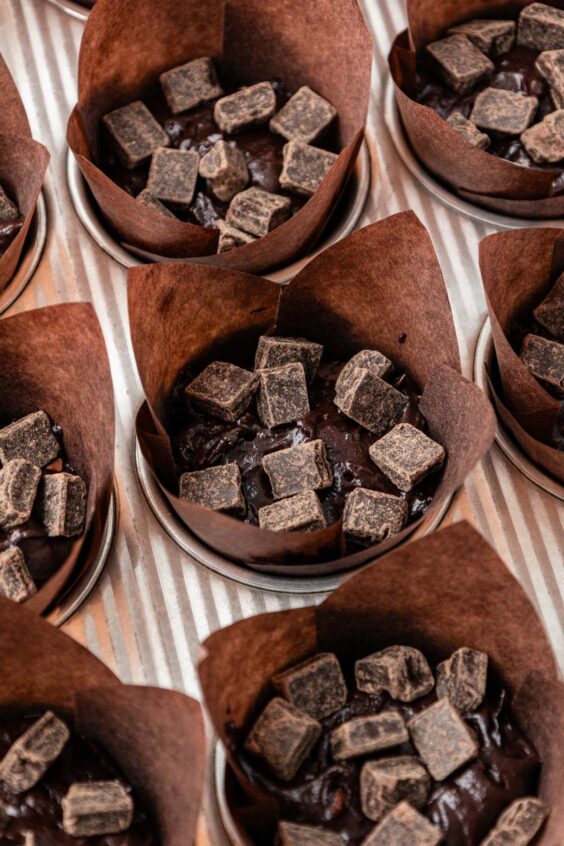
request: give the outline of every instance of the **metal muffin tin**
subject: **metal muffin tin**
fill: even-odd
[[[41,259],[47,236],[47,208],[43,190],[39,196],[36,207],[15,274],[10,282],[0,293],[0,315],[7,311],[15,302],[30,281]]]
[[[288,282],[320,252],[352,233],[363,211],[371,187],[371,170],[372,162],[366,138],[362,145],[352,174],[334,213],[321,236],[321,240],[308,255],[287,266],[269,274],[263,274],[270,280],[281,283]],[[70,196],[78,217],[93,240],[109,255],[125,267],[129,268],[149,262],[197,262],[197,259],[171,259],[146,252],[119,242],[109,230],[98,208],[70,148],[67,154],[67,177]]]
[[[525,454],[522,449],[498,419],[498,426],[495,438],[497,444],[504,454],[523,475],[546,492],[564,501],[564,486],[531,461]],[[488,318],[482,327],[476,347],[474,367],[474,377],[475,381],[493,403],[487,372],[487,368],[493,364],[495,355],[491,326]]]
[[[79,2],[75,2],[75,0],[47,0],[53,5],[65,12],[72,17],[79,20],[86,21],[91,10]]]
[[[217,807],[218,816],[222,826],[221,831],[214,831],[216,846],[226,846],[230,844],[234,846],[245,846],[245,842],[242,838],[230,811],[225,788],[227,769],[227,758],[225,750],[221,741],[217,740],[213,752],[213,758],[212,775],[214,796]]]

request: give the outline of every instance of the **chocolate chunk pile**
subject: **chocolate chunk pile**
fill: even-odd
[[[40,534],[48,538],[70,538],[81,534],[84,524],[86,505],[86,486],[81,478],[64,469],[60,443],[55,436],[51,423],[46,413],[40,410],[17,420],[0,429],[0,541],[4,534],[5,542],[0,548],[0,595],[21,603],[37,591],[19,542],[20,537],[25,537],[25,527],[33,520],[37,522]]]
[[[496,768],[495,806],[489,808],[488,791],[472,779],[487,771],[491,746],[503,744],[502,732],[493,740],[487,735],[498,719],[491,716],[480,722],[479,709],[487,709],[488,658],[485,653],[463,646],[432,670],[423,654],[414,647],[395,645],[360,659],[354,664],[354,692],[350,693],[337,655],[320,652],[270,679],[276,695],[268,701],[244,739],[239,760],[248,776],[279,802],[278,846],[358,844],[362,846],[433,846],[442,842],[461,843],[452,832],[456,812],[461,811],[466,835],[475,824],[462,809],[462,797],[467,791],[479,816],[484,808],[481,840],[463,839],[473,846],[527,846],[547,818],[548,808],[538,797],[515,795],[517,785],[529,786],[517,778],[514,785],[511,769]],[[446,813],[435,812],[436,797],[444,797]],[[507,750],[507,762],[523,753]],[[517,739],[513,728],[506,734],[512,743]],[[465,786],[457,800],[456,785]]]
[[[521,360],[536,379],[543,385],[555,396],[560,399],[564,399],[564,272],[557,280],[548,295],[533,311],[533,316],[536,323],[535,332],[528,333],[524,338],[521,350]]]
[[[146,183],[136,195],[139,202],[165,215],[183,219],[195,205],[205,203],[200,196],[203,185],[217,213],[210,222],[220,230],[218,249],[220,253],[251,242],[282,224],[296,210],[291,196],[308,198],[314,194],[337,158],[336,154],[315,146],[336,116],[336,111],[330,103],[305,85],[282,104],[272,82],[263,81],[225,95],[211,58],[203,57],[167,71],[160,76],[160,85],[170,113],[183,119],[204,106],[210,106],[210,132],[205,145],[192,149],[190,139],[184,139],[178,146],[175,125],[166,121],[163,126],[143,101],[136,101],[104,115],[102,121],[113,148],[124,168],[131,171],[149,165]],[[280,136],[288,142],[283,146],[281,168],[271,177],[279,184],[276,191],[256,177],[253,154],[248,152],[246,142],[241,148],[238,138],[268,126],[273,136]],[[193,139],[195,147],[203,128],[195,121]],[[264,150],[259,153],[258,172],[263,168]]]

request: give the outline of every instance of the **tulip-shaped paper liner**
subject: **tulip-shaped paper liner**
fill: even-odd
[[[67,459],[74,472],[84,480],[88,491],[84,532],[72,544],[68,557],[26,604],[40,614],[59,598],[69,583],[88,571],[100,546],[107,517],[112,485],[114,454],[114,402],[111,375],[103,335],[92,305],[85,303],[71,303],[32,310],[0,321],[0,406],[4,420],[17,419],[35,411],[44,410],[53,422],[61,426]]]
[[[514,347],[516,340],[516,327],[531,321],[533,309],[543,300],[558,277],[564,270],[564,234],[562,230],[551,228],[532,228],[500,233],[485,238],[480,245],[480,266],[487,299],[495,349],[497,369],[489,375],[497,409],[502,421],[531,459],[564,483],[564,453],[547,443],[553,435],[562,404],[542,386],[524,365]]]
[[[2,116],[0,140],[0,183],[12,200],[16,202],[23,220],[23,225],[14,239],[0,257],[0,292],[9,284],[16,270],[25,242],[29,230],[49,161],[49,153],[44,146],[32,140],[31,133],[24,107],[12,77],[0,54],[0,112]]]
[[[107,112],[145,96],[158,85],[158,76],[165,70],[201,56],[213,56],[223,80],[234,87],[266,80],[283,81],[292,91],[306,84],[330,101],[337,110],[336,140],[341,154],[315,194],[296,215],[263,238],[225,254],[208,258],[212,263],[250,272],[261,272],[293,261],[317,239],[335,206],[353,166],[363,135],[370,89],[371,41],[355,0],[309,0],[306,10],[301,0],[281,0],[275,4],[254,0],[161,0],[157,9],[153,0],[98,0],[85,28],[79,57],[78,103],[69,120],[68,142],[103,215],[125,243],[168,257],[195,257],[215,254],[218,231],[166,217],[142,205],[111,180],[96,166],[100,118]]]
[[[433,664],[444,659],[463,645],[488,653],[491,668],[513,696],[513,713],[534,744],[543,764],[539,792],[551,807],[550,817],[539,839],[538,846],[558,846],[564,823],[564,795],[561,789],[564,767],[561,749],[564,742],[564,688],[557,680],[555,664],[543,627],[525,593],[492,548],[466,523],[458,523],[388,554],[349,579],[319,606],[259,615],[220,630],[206,639],[199,673],[206,709],[228,754],[229,761],[244,792],[228,791],[233,815],[250,836],[248,843],[266,843],[277,815],[275,802],[248,782],[232,756],[234,736],[247,731],[271,692],[269,680],[278,672],[318,652],[334,652],[342,661],[349,662],[391,645],[402,644],[418,647]]]
[[[205,737],[200,705],[181,693],[154,688],[123,685],[109,669],[89,652],[66,635],[21,607],[0,597],[0,663],[2,667],[2,683],[0,691],[0,709],[51,708],[72,722],[76,730],[98,744],[107,752],[147,805],[157,825],[161,846],[186,846],[193,843],[200,803],[205,762]]]
[[[375,548],[344,556],[341,546],[341,522],[310,533],[271,532],[179,499],[167,426],[167,402],[180,369],[189,362],[195,372],[216,358],[251,368],[259,336],[266,333],[309,338],[324,345],[326,360],[345,360],[364,347],[379,350],[410,375],[423,391],[420,407],[428,422],[430,434],[445,447],[448,457],[442,478],[425,519],[429,520],[443,502],[461,483],[492,442],[495,426],[494,414],[483,393],[459,375],[459,354],[446,288],[429,235],[412,212],[404,212],[361,230],[319,255],[287,286],[282,288],[262,278],[215,268],[173,264],[135,268],[129,272],[129,311],[133,349],[147,402],[138,414],[137,433],[144,456],[170,504],[187,526],[211,548],[260,570],[295,575],[321,574],[350,568],[372,557]],[[415,523],[377,546],[380,552],[402,540],[414,528]]]
[[[513,216],[535,218],[556,218],[564,216],[564,195],[550,196],[554,178],[559,170],[525,167],[493,155],[468,143],[431,108],[415,102],[416,66],[416,52],[424,50],[427,44],[444,36],[448,27],[475,18],[516,17],[521,9],[529,4],[530,0],[463,0],[459,2],[438,3],[434,0],[408,0],[407,5],[409,28],[396,38],[389,57],[390,68],[395,85],[396,99],[406,133],[418,157],[432,173],[448,184],[459,194],[472,202]],[[564,10],[564,0],[547,0],[547,4]]]

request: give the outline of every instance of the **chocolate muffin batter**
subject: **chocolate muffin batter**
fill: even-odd
[[[16,220],[4,222],[0,222],[0,256],[4,254],[10,245],[17,236],[23,225],[24,221],[23,217],[21,217]]]

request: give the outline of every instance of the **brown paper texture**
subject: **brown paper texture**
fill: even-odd
[[[98,0],[85,28],[79,59],[78,103],[69,120],[67,140],[100,209],[123,242],[167,257],[208,257],[210,263],[251,272],[262,272],[294,260],[314,242],[326,223],[346,183],[362,141],[370,91],[371,41],[355,0],[310,0],[306,13],[300,0],[281,0],[275,4],[254,0],[162,0],[156,9],[153,0]],[[263,238],[221,256],[215,256],[218,231],[168,219],[142,206],[101,172],[95,164],[99,120],[104,114],[145,94],[164,70],[201,56],[213,56],[223,77],[236,85],[276,79],[285,82],[292,91],[305,83],[330,100],[338,111],[337,137],[342,153],[316,193],[294,217]]]
[[[429,520],[442,503],[456,489],[491,444],[496,425],[493,412],[483,393],[461,376],[456,336],[443,277],[429,236],[413,212],[404,212],[362,229],[319,255],[287,286],[282,288],[265,279],[231,271],[174,264],[133,268],[128,275],[130,325],[133,348],[146,399],[137,419],[137,433],[143,454],[174,511],[203,542],[219,552],[263,571],[296,575],[323,574],[357,566],[374,555],[374,548],[343,557],[340,547],[340,523],[314,533],[273,533],[179,500],[167,428],[166,402],[180,369],[189,361],[196,372],[215,359],[230,361],[252,369],[258,337],[266,333],[305,337],[324,345],[327,360],[345,360],[363,348],[376,348],[409,373],[423,389],[422,408],[432,433],[447,449],[448,459],[441,482],[425,520]],[[379,552],[396,544],[413,531],[415,524],[377,547]]]
[[[388,554],[349,579],[319,606],[260,615],[220,630],[206,639],[199,674],[207,711],[230,755],[228,723],[246,730],[268,696],[270,676],[318,651],[333,651],[343,660],[351,660],[396,643],[418,647],[432,662],[443,660],[462,645],[488,653],[492,668],[516,698],[516,715],[543,758],[540,793],[552,807],[550,818],[537,842],[541,846],[558,846],[564,820],[564,796],[561,789],[564,765],[560,751],[564,742],[564,686],[557,681],[555,660],[542,625],[526,594],[495,552],[469,524],[462,522]],[[237,819],[253,825],[252,843],[260,843],[261,826],[272,822],[273,803],[250,787],[239,770],[238,777],[245,799],[232,799],[231,809]],[[529,674],[536,673],[533,683]]]
[[[110,368],[102,332],[92,306],[87,303],[71,303],[32,310],[0,321],[0,404],[8,417],[18,418],[41,408],[62,428],[65,448],[71,467],[85,480],[88,490],[85,530],[74,542],[69,557],[54,575],[26,604],[32,610],[42,614],[62,593],[71,578],[77,578],[90,569],[100,544],[107,516],[112,484],[114,455],[114,402]]]
[[[60,631],[20,606],[0,597],[0,663],[2,667],[2,684],[0,688],[0,707],[22,708],[44,706],[73,717],[75,727],[106,750],[151,810],[159,830],[161,846],[185,846],[193,842],[200,802],[205,762],[204,726],[199,705],[182,694],[155,688],[123,685],[109,669],[89,652]]]

